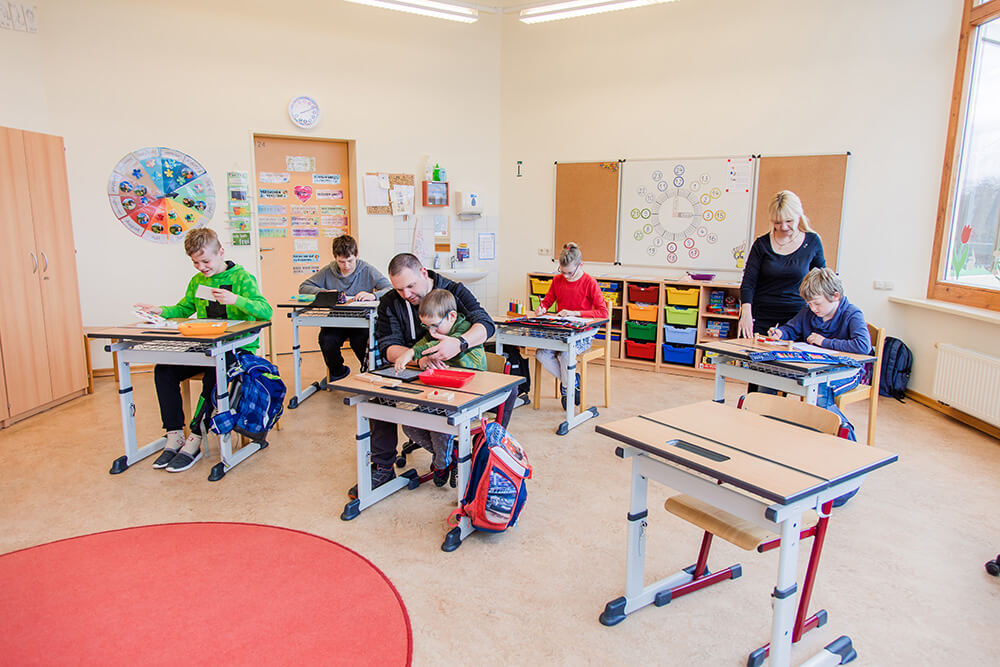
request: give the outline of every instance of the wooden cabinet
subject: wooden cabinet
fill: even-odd
[[[735,338],[738,319],[739,283],[719,281],[708,282],[608,276],[595,276],[604,293],[612,302],[610,330],[604,334],[612,336],[612,365],[701,376],[714,374],[710,359],[704,359],[702,351],[694,349],[694,343],[724,337]],[[551,273],[528,273],[527,280],[528,305],[536,307],[555,274]]]
[[[0,421],[12,422],[81,393],[87,386],[85,353],[82,341],[82,326],[63,143],[60,137],[0,127],[0,218],[5,240],[0,246],[3,279],[0,283],[0,352],[3,358],[4,411],[0,413]]]

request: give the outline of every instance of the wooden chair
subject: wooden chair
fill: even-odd
[[[765,528],[736,516],[686,494],[680,494],[667,499],[664,509],[704,530],[697,562],[688,569],[693,579],[670,590],[669,600],[724,580],[739,578],[742,567],[738,564],[713,572],[708,572],[707,561],[712,539],[717,536],[745,550],[756,550],[761,553],[780,547],[780,537]],[[840,418],[832,412],[800,401],[798,397],[783,397],[761,393],[750,393],[741,402],[742,408],[768,417],[836,436],[840,431]],[[822,518],[813,511],[803,514],[800,539],[814,538],[794,626],[793,642],[798,642],[802,634],[826,622],[826,612],[822,610],[805,619],[821,553],[833,501],[829,501],[822,506]],[[751,653],[748,665],[761,665],[768,652],[768,645]]]
[[[577,369],[580,374],[580,405],[585,408],[587,404],[587,379],[589,362],[604,358],[604,402],[602,407],[609,407],[611,394],[611,336],[610,315],[612,311],[612,301],[606,301],[609,314],[609,323],[604,328],[604,346],[596,345],[577,356]],[[533,402],[533,409],[540,409],[542,367],[536,356],[534,364],[534,376],[535,380]],[[560,398],[559,379],[555,377],[555,397]]]
[[[863,384],[835,398],[835,402],[838,408],[842,409],[846,405],[866,399],[870,401],[868,413],[867,444],[873,447],[875,440],[875,427],[884,344],[886,336],[885,329],[877,327],[868,322],[867,326],[871,339],[875,357],[870,384]]]

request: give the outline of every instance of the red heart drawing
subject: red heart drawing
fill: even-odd
[[[300,201],[304,203],[308,201],[313,195],[313,188],[308,185],[297,185],[294,189],[294,194]]]

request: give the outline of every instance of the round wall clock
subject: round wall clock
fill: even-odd
[[[294,124],[301,128],[310,129],[317,125],[320,117],[320,109],[318,103],[310,97],[306,96],[299,96],[291,100],[289,104],[288,110],[290,118]]]

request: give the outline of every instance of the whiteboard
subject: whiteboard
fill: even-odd
[[[710,271],[742,269],[750,238],[754,179],[756,160],[751,156],[732,156],[717,158],[626,160],[623,165],[618,232],[618,261],[623,264]]]

